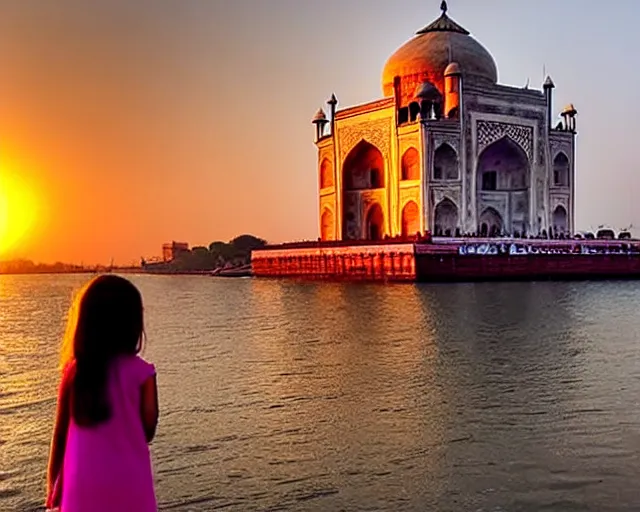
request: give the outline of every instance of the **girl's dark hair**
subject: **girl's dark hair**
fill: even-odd
[[[115,275],[107,274],[94,278],[78,293],[71,308],[67,325],[67,333],[63,344],[62,365],[65,370],[72,372],[71,397],[71,413],[76,423],[82,426],[92,426],[105,422],[110,418],[111,410],[107,394],[108,372],[112,361],[118,356],[128,354],[135,355],[141,351],[144,331],[142,296],[139,291],[130,281]]]

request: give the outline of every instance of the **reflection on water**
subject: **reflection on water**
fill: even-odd
[[[640,356],[636,346],[640,325],[635,313],[640,283],[527,283],[411,286],[407,285],[330,284],[181,277],[134,276],[145,297],[149,343],[145,354],[158,365],[162,418],[153,450],[159,499],[163,510],[436,510],[440,511],[637,510],[640,506],[638,448],[640,444]],[[45,466],[55,404],[57,352],[65,312],[73,291],[85,278],[81,276],[0,276],[0,510],[37,510],[42,500]]]

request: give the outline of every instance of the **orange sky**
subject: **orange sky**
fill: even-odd
[[[231,81],[246,71],[227,61],[215,36],[216,8],[190,9],[180,2],[91,2],[91,8],[81,1],[41,2],[21,0],[1,6],[0,24],[0,172],[20,175],[22,182],[36,189],[41,209],[33,232],[1,257],[25,256],[40,261],[108,262],[113,257],[117,262],[126,263],[159,253],[162,242],[175,239],[201,245],[247,232],[277,240],[315,236],[314,170],[289,167],[284,173],[272,141],[260,136],[278,130],[293,130],[301,134],[295,143],[313,155],[313,131],[306,110],[298,120],[285,113],[280,120],[261,117],[260,103],[267,100],[268,90],[259,64],[245,78],[255,82],[255,97],[233,95]],[[288,182],[302,191],[283,201]],[[309,211],[305,217],[287,214],[293,209]],[[229,102],[237,102],[238,109],[229,108]]]
[[[387,57],[416,31],[439,15],[439,0],[327,0],[318,3],[299,0],[55,0],[4,0],[0,5],[0,173],[13,173],[38,196],[37,221],[31,233],[0,258],[24,256],[40,261],[127,263],[160,253],[161,243],[174,239],[201,245],[249,232],[274,242],[317,237],[316,159],[310,118],[333,91],[344,106],[380,98],[380,73]],[[636,98],[640,78],[635,70],[616,82],[616,99],[604,107],[601,81],[594,80],[593,63],[598,63],[598,76],[610,85],[617,70],[626,69],[639,39],[633,26],[640,10],[636,1],[617,2],[616,28],[603,23],[607,10],[600,1],[580,0],[581,22],[565,24],[561,20],[574,19],[576,2],[545,0],[532,4],[502,0],[492,0],[490,11],[476,0],[449,0],[450,14],[484,44],[496,59],[501,83],[540,86],[543,64],[556,82],[557,109],[572,100],[579,110],[577,227],[587,228],[606,222],[618,228],[633,221],[640,226],[640,205],[632,199],[640,184],[634,149],[640,121]]]

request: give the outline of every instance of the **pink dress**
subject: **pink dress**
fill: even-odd
[[[157,511],[150,455],[141,419],[140,406],[141,384],[156,373],[154,366],[137,356],[125,356],[114,361],[110,369],[108,384],[108,394],[113,415],[107,422],[91,428],[81,427],[70,421],[63,466],[61,512],[153,512]]]

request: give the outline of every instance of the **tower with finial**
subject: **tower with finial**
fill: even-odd
[[[545,97],[547,108],[547,120],[548,128],[551,129],[552,127],[552,122],[553,100],[553,90],[556,86],[550,76],[547,76],[543,85],[543,89]]]
[[[312,124],[316,125],[316,143],[320,141],[324,136],[325,127],[328,121],[324,112],[321,107],[316,113],[312,120]]]

